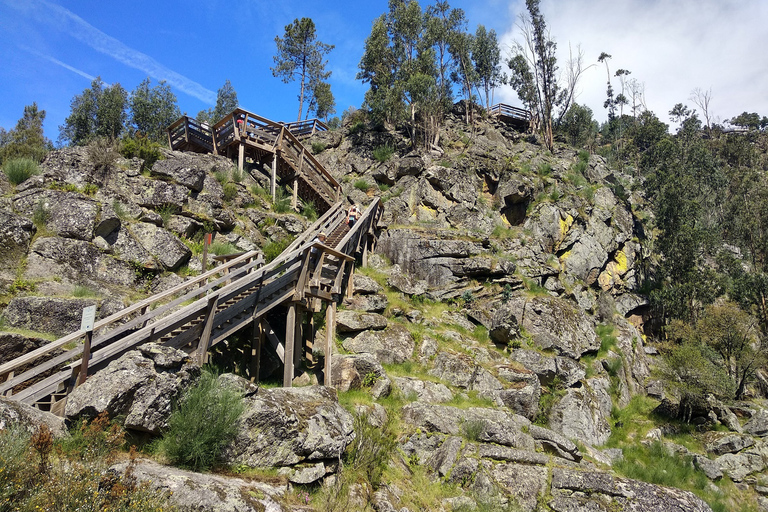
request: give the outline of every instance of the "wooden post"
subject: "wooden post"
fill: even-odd
[[[296,325],[295,325],[293,342],[294,348],[293,356],[294,360],[294,368],[300,367],[303,354],[303,321],[302,321],[305,310],[302,306],[298,305],[297,308],[297,313],[295,319]]]
[[[277,163],[277,154],[276,151],[273,155],[271,170],[270,192],[272,197],[272,201],[274,202],[276,198],[276,185]]]
[[[260,318],[254,318],[253,323],[253,328],[251,342],[250,380],[252,382],[258,383],[260,378],[260,356],[263,345],[265,334],[263,326]]]
[[[238,155],[238,165],[239,171],[243,171],[244,169],[244,160],[245,144],[241,142],[240,142],[239,146]]]
[[[352,262],[348,262],[351,266],[349,273],[346,290],[346,297],[351,299],[353,295],[354,291],[354,274],[355,264],[353,260]]]
[[[207,362],[207,354],[210,344],[213,320],[217,309],[219,294],[217,293],[209,297],[206,312],[205,324],[197,349],[197,356],[198,364],[202,365]]]
[[[325,357],[324,366],[324,385],[327,387],[332,387],[331,368],[333,345],[335,338],[336,309],[337,305],[335,301],[331,301],[327,306],[326,311],[326,317],[325,321],[326,335],[324,350]]]
[[[313,311],[309,308],[306,313],[307,317],[306,320],[303,345],[306,359],[310,364],[314,363],[313,356],[314,337],[315,333],[314,316]]]
[[[298,192],[298,180],[296,177],[293,182],[292,200],[291,204],[291,208],[294,210],[298,209],[297,208]]]
[[[80,371],[78,376],[77,385],[79,385],[86,381],[88,370],[89,362],[91,351],[91,346],[96,310],[96,305],[84,307],[82,314],[81,330],[85,332],[85,336],[82,355]]]
[[[204,233],[204,243],[202,259],[202,273],[205,273],[207,270],[207,259],[208,247],[211,242],[212,238],[211,233]],[[205,282],[201,282],[201,287],[207,282],[207,278]]]
[[[292,382],[294,374],[294,349],[295,341],[296,319],[296,303],[291,303],[288,307],[288,312],[286,322],[285,346],[284,367],[283,387],[292,387]]]

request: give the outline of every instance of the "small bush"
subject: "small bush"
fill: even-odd
[[[350,135],[355,134],[362,132],[365,128],[365,123],[362,121],[357,121],[353,123],[349,130]]]
[[[318,213],[313,203],[305,203],[302,209],[302,215],[310,221],[318,220]]]
[[[464,437],[470,441],[477,442],[485,430],[486,426],[484,421],[479,419],[475,420],[468,420],[461,423],[461,430]]]
[[[373,426],[365,414],[355,417],[354,423],[355,439],[351,445],[347,448],[346,459],[352,470],[365,478],[374,489],[378,487],[381,477],[389,462],[396,445],[396,438],[392,430],[391,419],[381,427]]]
[[[94,298],[99,297],[99,293],[95,291],[87,286],[82,285],[78,285],[73,289],[72,296],[78,298]]]
[[[213,242],[209,247],[209,253],[218,256],[222,256],[236,253],[241,252],[236,246],[230,243],[220,242]]]
[[[286,194],[283,189],[278,189],[276,193],[276,198],[274,203],[272,207],[274,212],[282,214],[291,211],[291,197]]]
[[[264,245],[262,248],[266,262],[269,263],[282,253],[285,249],[292,241],[288,239],[284,239],[276,242],[270,242]]]
[[[3,165],[3,171],[6,175],[10,183],[14,185],[18,185],[25,181],[32,176],[39,174],[39,168],[37,163],[33,159],[27,158],[17,158],[6,161]]]
[[[105,169],[110,167],[120,155],[119,150],[119,146],[117,142],[104,137],[96,139],[87,146],[86,151],[91,164],[100,169]]]
[[[230,202],[237,197],[238,189],[236,184],[231,182],[225,184],[223,188],[223,198],[225,202]]]
[[[170,220],[172,215],[176,214],[178,211],[177,205],[170,203],[160,206],[156,211],[160,216],[163,222],[163,225],[166,226]]]
[[[228,181],[229,180],[228,173],[224,171],[218,170],[214,172],[214,176],[217,181],[222,185],[225,185]]]
[[[375,160],[383,163],[389,160],[393,155],[395,151],[394,147],[387,145],[377,147],[372,153]]]
[[[312,142],[311,146],[312,152],[315,155],[320,153],[326,149],[326,144],[321,142]]]
[[[155,162],[163,158],[160,144],[151,141],[145,137],[137,136],[135,137],[127,137],[121,140],[120,151],[121,155],[126,158],[133,158],[137,157],[143,160],[142,170],[149,169],[153,166]]]
[[[541,163],[539,166],[537,171],[539,175],[543,177],[547,177],[551,175],[552,171],[551,165],[547,163]]]
[[[40,199],[37,203],[33,211],[32,220],[36,227],[40,229],[45,228],[47,223],[50,219],[50,211],[47,205],[43,199]]]
[[[238,168],[234,166],[231,172],[231,180],[236,183],[241,183],[244,178],[245,173]]]
[[[359,179],[354,182],[354,187],[359,190],[363,192],[367,192],[371,187],[367,180],[363,179]]]
[[[219,458],[222,450],[237,434],[237,422],[245,407],[240,393],[221,384],[216,374],[206,369],[202,374],[198,384],[185,395],[179,407],[172,414],[169,420],[169,426],[160,443],[161,448],[175,465],[199,471],[210,469]]]
[[[96,184],[91,183],[87,183],[83,188],[83,192],[84,194],[89,196],[93,196],[98,192],[99,188]]]

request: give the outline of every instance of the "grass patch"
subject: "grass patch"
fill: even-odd
[[[277,189],[276,194],[275,200],[272,206],[273,211],[279,214],[283,214],[289,212],[291,209],[291,197],[282,189]]]
[[[16,158],[6,161],[3,165],[3,171],[11,184],[18,185],[25,181],[32,176],[39,174],[39,168],[37,162],[30,158]]]
[[[312,153],[316,155],[322,152],[326,149],[327,145],[325,143],[319,142],[312,142],[311,147]]]
[[[287,238],[278,241],[266,243],[262,248],[266,262],[267,263],[271,262],[285,250],[289,246],[292,240]]]
[[[538,166],[537,170],[537,174],[542,177],[547,177],[551,176],[552,172],[552,168],[550,164],[548,163],[542,163]]]
[[[318,212],[313,203],[305,203],[302,209],[301,214],[310,221],[315,221],[318,217]]]
[[[228,173],[225,171],[218,170],[213,173],[215,178],[222,186],[225,184],[229,181]]]
[[[41,198],[37,203],[33,211],[32,217],[32,221],[38,229],[44,230],[46,227],[51,215],[50,211],[45,201]]]
[[[367,193],[371,186],[366,179],[358,179],[353,183],[354,188]]]
[[[237,197],[238,189],[237,185],[233,182],[229,182],[223,185],[223,200],[226,202],[230,202]]]
[[[208,249],[209,253],[218,256],[223,256],[236,253],[243,252],[233,244],[226,242],[213,242]]]
[[[222,450],[237,434],[237,422],[245,407],[241,394],[233,389],[223,386],[215,373],[205,368],[197,385],[189,390],[169,419],[169,426],[160,443],[160,448],[175,465],[199,471],[210,469],[219,459]]]
[[[380,146],[374,149],[372,153],[373,156],[376,161],[383,163],[389,160],[393,155],[395,151],[395,148],[387,144],[387,145]]]
[[[231,176],[231,181],[235,183],[239,183],[243,181],[245,173],[238,168],[237,167],[233,167],[230,174]]]
[[[78,298],[97,298],[101,295],[96,291],[86,286],[82,285],[78,285],[73,289],[72,296]]]

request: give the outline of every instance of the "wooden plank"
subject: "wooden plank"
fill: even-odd
[[[198,365],[204,365],[207,361],[207,352],[210,346],[211,332],[213,325],[213,318],[215,314],[219,298],[219,294],[214,294],[208,298],[206,317],[203,332],[200,339],[197,356]]]
[[[294,374],[294,351],[295,339],[296,317],[296,303],[291,303],[288,307],[288,312],[286,322],[284,370],[283,383],[283,387],[292,387],[292,382]]]
[[[332,301],[327,305],[325,322],[326,328],[326,332],[324,350],[325,357],[324,364],[324,385],[328,387],[333,387],[332,378],[332,364],[333,344],[335,340],[336,314],[337,303]]]

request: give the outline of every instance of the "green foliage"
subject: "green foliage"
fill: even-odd
[[[90,183],[86,183],[88,184],[85,184],[82,191],[84,194],[92,197],[93,196],[98,192],[99,188],[96,184]]]
[[[46,225],[50,218],[50,211],[45,201],[41,198],[37,203],[33,211],[32,220],[35,225],[38,229],[45,229]]]
[[[537,171],[538,175],[543,177],[547,177],[551,176],[552,172],[552,168],[550,164],[545,162],[543,162],[538,166]]]
[[[112,208],[117,216],[122,220],[127,220],[128,216],[127,211],[126,213],[125,206],[118,199],[114,199],[112,203]]]
[[[310,221],[315,221],[318,217],[318,213],[313,203],[307,201],[303,206],[301,214]]]
[[[223,185],[223,198],[225,202],[230,202],[237,197],[238,191],[238,186],[234,183],[230,182]]]
[[[387,145],[380,146],[374,149],[372,153],[373,158],[377,161],[383,163],[389,160],[395,152],[395,148],[387,144]]]
[[[229,176],[227,172],[225,171],[220,170],[216,170],[215,172],[214,170],[214,176],[217,181],[222,185],[225,185],[229,180]]]
[[[318,41],[313,20],[309,18],[296,19],[290,24],[286,26],[284,36],[275,38],[277,52],[273,59],[276,67],[271,68],[273,75],[286,83],[299,79],[300,83],[298,120],[302,119],[303,107],[306,93],[311,90],[315,98],[324,102],[323,106],[325,113],[329,113],[328,98],[322,96],[325,92],[330,93],[330,88],[321,90],[319,99],[316,91],[318,84],[323,83],[328,79],[331,73],[324,70],[326,65],[325,56],[335,47]]]
[[[481,419],[469,419],[461,422],[460,427],[462,435],[469,441],[476,442],[480,440],[481,435],[485,432],[486,426],[485,421]]]
[[[158,213],[163,221],[163,225],[167,226],[171,219],[172,215],[177,214],[179,210],[178,206],[172,203],[168,203],[163,205],[156,209],[156,213]]]
[[[222,256],[236,253],[241,252],[236,246],[230,243],[222,242],[218,242],[214,241],[208,248],[209,253],[218,256]]]
[[[224,84],[217,92],[216,106],[212,109],[202,110],[196,116],[197,121],[201,123],[207,123],[211,126],[215,124],[225,116],[235,110],[239,106],[237,94],[228,78]]]
[[[177,105],[177,99],[170,86],[163,79],[155,86],[151,86],[151,78],[146,78],[131,92],[128,102],[131,111],[130,120],[130,133],[135,136],[140,134],[152,142],[161,143],[165,141],[166,135],[166,128],[182,115]]]
[[[363,192],[367,192],[371,187],[367,180],[363,179],[358,179],[353,184],[355,188]]]
[[[266,262],[269,263],[282,253],[291,243],[291,239],[286,238],[278,241],[269,242],[262,247],[262,251],[263,251]]]
[[[0,165],[10,160],[21,158],[28,158],[37,163],[42,161],[48,151],[52,146],[51,141],[44,136],[43,123],[46,116],[45,110],[39,110],[35,102],[31,105],[25,106],[23,116],[17,123],[15,128],[7,132],[0,127]]]
[[[321,153],[325,150],[327,146],[325,143],[321,142],[312,142],[311,147],[312,153],[316,155]]]
[[[573,146],[581,147],[593,145],[599,130],[598,124],[593,118],[593,112],[589,107],[574,103],[564,115],[558,128],[558,131],[565,135],[567,142]],[[587,161],[589,157],[589,152],[580,151],[579,156],[582,161]],[[586,158],[582,157],[582,152],[586,154]]]
[[[232,182],[237,183],[241,183],[244,178],[244,171],[242,171],[238,168],[237,167],[233,167],[230,173],[231,178]]]
[[[277,189],[276,194],[275,200],[272,206],[273,211],[280,214],[288,213],[291,209],[291,197],[287,195],[283,189]]]
[[[72,296],[78,298],[95,298],[100,296],[100,294],[94,290],[87,286],[83,285],[78,285],[73,289]]]
[[[204,369],[198,383],[186,393],[178,407],[170,416],[168,430],[164,433],[160,446],[163,451],[175,465],[192,469],[196,471],[204,471],[209,469],[218,461],[222,450],[237,434],[237,422],[245,407],[240,393],[222,384],[215,374],[208,369]]]
[[[35,160],[28,158],[14,158],[3,162],[3,171],[11,184],[18,185],[25,181],[32,176],[39,174],[39,167]]]
[[[126,119],[127,93],[118,82],[106,88],[102,78],[98,77],[92,81],[90,87],[72,99],[69,115],[60,128],[59,142],[71,145],[85,145],[97,138],[105,138],[111,140],[117,139],[123,131]]]
[[[354,422],[355,439],[348,447],[344,458],[352,471],[361,475],[376,489],[379,485],[381,477],[389,462],[396,446],[396,438],[391,418],[381,427],[373,425],[367,414],[356,415]]]
[[[136,135],[123,137],[120,143],[120,153],[123,157],[131,159],[135,157],[143,159],[142,170],[151,169],[155,162],[163,158],[161,151],[161,147],[159,143],[151,141],[147,137],[137,133]]]
[[[355,134],[360,133],[365,130],[366,126],[364,121],[356,121],[349,129],[349,134],[351,135]]]

